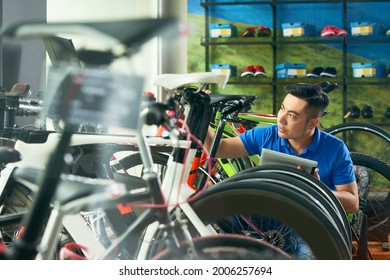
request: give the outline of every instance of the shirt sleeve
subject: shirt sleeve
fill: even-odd
[[[270,133],[271,128],[272,127],[269,126],[265,127],[256,127],[252,129],[248,130],[241,134],[239,136],[245,147],[247,152],[250,156],[255,154],[259,154],[260,155],[265,142],[265,140]]]
[[[353,167],[353,163],[348,149],[344,143],[340,143],[342,144],[338,150],[337,157],[333,171],[333,183],[334,185],[338,185],[347,184],[356,181],[356,180]]]

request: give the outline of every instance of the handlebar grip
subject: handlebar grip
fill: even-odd
[[[161,125],[165,120],[164,121],[165,113],[165,108],[163,104],[159,103],[155,103],[148,106],[145,113],[143,115],[144,120],[146,125]]]
[[[236,111],[244,108],[252,104],[252,103],[256,98],[256,96],[244,96],[242,99],[238,100],[231,101],[227,103],[225,108],[223,109],[222,113],[225,114],[230,114]]]

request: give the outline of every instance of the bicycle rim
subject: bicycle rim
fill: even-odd
[[[234,215],[250,215],[255,214],[269,217],[279,221],[293,229],[308,243],[317,259],[351,259],[349,247],[345,243],[344,238],[327,216],[312,202],[293,191],[268,182],[257,183],[254,181],[223,182],[209,189],[195,200],[190,203],[197,214],[205,224],[214,224],[219,220]]]
[[[272,168],[271,170],[267,169],[260,170],[263,172],[250,172],[242,174],[239,174],[235,177],[229,179],[229,182],[244,181],[253,181],[254,178],[258,182],[270,182],[290,189],[302,195],[311,201],[315,202],[318,206],[330,220],[340,232],[344,238],[345,242],[347,246],[351,244],[351,236],[350,225],[346,217],[345,211],[340,204],[335,203],[333,193],[321,192],[319,187],[316,184],[312,185],[306,183],[306,182],[280,172],[279,170]],[[280,238],[280,232],[285,232],[286,228],[279,232],[273,225],[272,230],[272,234],[276,234],[275,239]],[[260,224],[267,224],[265,223],[257,223]],[[285,228],[285,225],[281,226]]]
[[[267,260],[290,260],[289,256],[279,249],[265,242],[244,236],[234,235],[221,235],[217,236],[210,236],[194,238],[189,242],[185,242],[181,243],[179,248],[175,250],[171,249],[166,249],[152,258],[155,260],[174,260],[178,259],[195,260],[256,260],[260,259]]]
[[[297,232],[310,247],[315,259],[351,259],[351,253],[350,246],[345,244],[344,236],[334,227],[334,223],[313,203],[303,196],[285,188],[268,182],[262,182],[260,183],[244,181],[226,183],[222,182],[209,189],[190,204],[199,218],[206,224],[212,225],[218,231],[217,222],[223,220],[229,217],[237,215],[244,215],[248,217],[256,216],[269,217],[287,226]],[[149,256],[153,256],[158,252],[165,249],[162,232],[157,232],[156,236],[153,243],[150,248]],[[189,222],[189,227],[192,234],[196,237],[197,233]],[[245,235],[249,232],[238,230],[237,235]],[[184,216],[179,219],[186,219]],[[180,236],[180,230],[178,236]]]
[[[120,170],[124,171],[129,174],[135,176],[142,177],[143,173],[143,165],[140,153],[134,153],[123,158],[119,160],[119,164],[116,166],[120,166]],[[164,177],[167,166],[169,155],[157,152],[152,152],[152,158],[154,163],[154,167],[159,174],[161,179]]]
[[[19,184],[14,184],[13,186],[6,195],[1,205],[1,215],[20,213],[27,210],[31,207],[32,202],[31,195],[31,191]],[[6,225],[0,225],[0,231],[3,241],[8,248],[12,248],[13,245],[23,232],[24,228],[18,219],[14,223],[10,223]]]
[[[355,167],[355,173],[359,189],[360,210],[367,215],[368,231],[368,239],[371,241],[387,242],[387,239],[390,232],[390,165],[374,157],[360,153],[351,152],[351,157]]]
[[[273,174],[280,174],[287,175],[292,178],[294,178],[306,184],[308,187],[304,188],[308,191],[312,191],[317,192],[319,196],[324,198],[334,209],[335,213],[342,222],[342,226],[347,232],[349,239],[351,239],[350,222],[341,203],[330,189],[323,183],[319,181],[312,176],[304,172],[299,171],[295,168],[287,166],[275,166],[269,165],[265,166],[257,166],[251,169],[246,170],[239,175],[242,176],[247,173],[253,174],[253,172],[259,172]],[[246,175],[251,176],[253,175]]]
[[[344,123],[332,127],[325,130],[327,132],[335,136],[344,141],[348,148],[352,152],[359,152],[376,157],[388,163],[390,156],[390,133],[383,129],[378,126],[372,124],[366,123]]]
[[[0,208],[1,208],[0,215],[23,213],[29,210],[34,202],[33,197],[34,193],[27,187],[22,184],[15,182],[11,184],[6,186],[7,192],[3,198]],[[12,249],[15,243],[20,237],[24,231],[23,219],[18,218],[13,221],[8,223],[4,225],[0,223],[0,230],[3,240],[6,245],[8,249]],[[64,227],[58,237],[58,251],[65,243],[75,242]],[[41,237],[43,236],[45,228],[43,226],[40,233]],[[58,259],[59,256],[57,251],[54,257]]]

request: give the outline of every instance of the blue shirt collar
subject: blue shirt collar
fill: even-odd
[[[305,153],[308,151],[315,151],[318,145],[319,145],[320,139],[320,135],[318,127],[316,125],[314,135],[312,140],[308,147],[307,147],[303,153]],[[282,146],[290,147],[288,146],[290,146],[286,138],[281,138],[281,142]]]
[[[307,146],[306,150],[311,151],[315,151],[320,142],[320,135],[318,127],[316,125],[314,135],[312,140],[308,147]]]

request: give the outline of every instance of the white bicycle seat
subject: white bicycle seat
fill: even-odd
[[[198,73],[176,74],[162,74],[156,77],[153,82],[153,85],[160,86],[169,90],[172,90],[186,85],[198,83],[203,84],[218,84],[220,88],[224,88],[228,80],[229,76],[230,75],[217,73],[209,72],[196,72]]]

